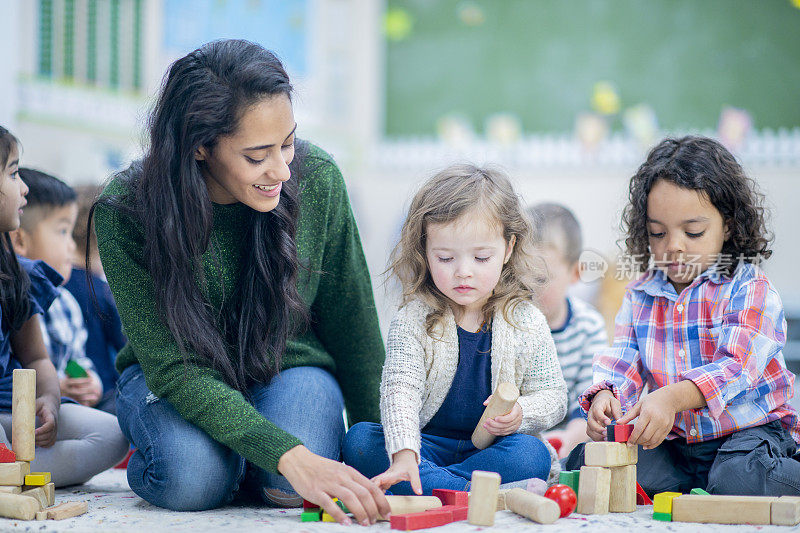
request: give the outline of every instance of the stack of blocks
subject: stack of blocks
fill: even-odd
[[[777,525],[795,526],[800,522],[800,497],[793,496],[771,497],[711,495],[701,489],[693,489],[689,495],[673,492],[658,493],[654,497],[654,509],[653,518],[662,521],[689,522],[728,524]]]
[[[70,502],[54,507],[55,489],[49,472],[30,472],[30,462],[34,460],[35,444],[35,394],[36,372],[30,369],[17,369],[13,371],[12,416],[12,451],[0,442],[0,516],[25,520],[63,519],[85,513],[88,508],[87,502]]]
[[[574,488],[576,482],[578,486],[578,499],[577,512],[581,514],[605,514],[609,512],[632,512],[636,510],[637,497],[636,464],[638,460],[638,447],[626,444],[632,429],[631,425],[612,425],[608,427],[609,442],[590,442],[585,444],[584,463],[576,480],[574,472],[567,472],[560,481]]]

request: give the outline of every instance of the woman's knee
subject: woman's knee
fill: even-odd
[[[229,502],[238,486],[244,466],[242,458],[232,450],[208,438],[204,439],[181,439],[144,449],[137,449],[128,462],[128,480],[132,490],[138,495],[153,505],[177,511],[197,511],[217,508]]]

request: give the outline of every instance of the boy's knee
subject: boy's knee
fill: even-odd
[[[374,450],[376,437],[379,432],[382,437],[381,425],[370,422],[359,422],[351,427],[346,434],[343,441],[342,450],[343,461],[347,464],[351,464],[351,461],[359,462],[359,458]]]

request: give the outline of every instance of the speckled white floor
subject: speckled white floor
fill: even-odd
[[[85,485],[56,491],[56,503],[74,500],[89,500],[89,514],[62,521],[20,521],[0,518],[0,532],[13,531],[49,532],[54,531],[87,532],[107,531],[117,533],[131,532],[148,533],[166,532],[239,531],[268,530],[272,532],[296,532],[389,531],[389,524],[384,522],[368,528],[357,526],[347,527],[329,523],[300,523],[300,510],[279,510],[249,505],[233,505],[213,511],[186,513],[171,512],[153,506],[140,499],[129,489],[124,470],[110,470],[97,476]],[[488,528],[473,526],[463,521],[434,529],[442,533],[461,531],[491,531],[509,533],[528,531],[544,531],[555,533],[576,531],[598,533],[609,531],[732,532],[757,531],[766,532],[789,532],[797,529],[777,526],[731,526],[683,523],[665,523],[652,520],[652,506],[640,506],[636,513],[587,516],[574,514],[544,527],[507,511],[497,512],[495,526]]]

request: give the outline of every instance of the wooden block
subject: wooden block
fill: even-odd
[[[16,455],[17,461],[33,461],[35,456],[35,409],[36,387],[36,371],[31,369],[14,369],[12,376],[12,448]]]
[[[33,520],[37,512],[41,510],[39,502],[34,498],[26,496],[14,494],[8,494],[2,493],[0,496],[0,516],[8,518],[12,518],[24,520]]]
[[[438,497],[432,496],[414,496],[388,495],[386,498],[390,506],[392,515],[412,514],[442,507],[442,502]],[[380,520],[388,520],[381,516]]]
[[[584,449],[584,462],[586,466],[593,466],[610,467],[631,465],[638,463],[638,446],[630,446],[626,443],[610,442],[587,442]]]
[[[43,511],[38,511],[35,516],[35,520],[39,521],[48,519],[47,518],[47,511],[45,510],[41,510]]]
[[[580,477],[577,510],[577,513],[584,514],[606,514],[609,510],[609,499],[611,471],[607,468],[592,466],[583,466],[580,471]]]
[[[321,508],[319,506],[308,501],[304,499],[303,502],[303,509],[317,509]]]
[[[301,522],[316,522],[321,521],[321,516],[323,511],[319,508],[309,508],[304,510],[301,514]]]
[[[336,522],[336,521],[331,515],[324,511],[323,511],[321,515],[321,521],[324,522]]]
[[[31,486],[43,486],[51,482],[51,472],[33,472],[26,475],[24,479],[24,484]]]
[[[653,509],[654,513],[662,513],[671,514],[673,501],[677,497],[683,494],[676,492],[662,492],[654,495]]]
[[[88,501],[73,501],[71,502],[66,502],[51,508],[47,509],[47,519],[58,520],[75,517],[83,514],[88,511]]]
[[[47,492],[44,486],[41,486],[25,490],[21,494],[24,496],[28,496],[33,498],[37,500],[40,504],[40,510],[49,507],[50,505],[48,498]]]
[[[13,451],[8,449],[4,443],[0,443],[0,463],[14,463],[16,460],[16,455]]]
[[[609,499],[609,512],[615,512],[629,513],[636,511],[636,481],[637,469],[636,465],[626,465],[628,466],[614,467],[610,468],[611,475]]]
[[[571,471],[561,471],[559,474],[559,484],[568,485],[577,495],[579,487],[579,470],[575,470]]]
[[[624,424],[620,425],[616,424],[608,426],[610,429],[608,441],[613,442],[627,442],[633,430],[634,426],[631,424]]]
[[[477,470],[472,472],[471,485],[471,490],[469,498],[468,522],[473,525],[492,526],[494,523],[499,487],[501,479],[499,474],[493,472],[479,471]]]
[[[790,526],[800,524],[800,497],[792,496],[783,496],[771,503],[771,523],[774,525],[783,525]]]
[[[0,485],[11,485],[20,486],[24,484],[25,476],[30,473],[30,463],[25,461],[17,461],[14,463],[0,463]]]
[[[444,510],[441,508],[418,513],[407,514],[401,515],[392,515],[390,521],[390,527],[391,529],[408,531],[436,527],[448,524],[453,521],[453,512],[450,510]]]
[[[479,449],[484,449],[490,445],[495,440],[495,436],[490,434],[483,426],[486,419],[491,418],[509,413],[513,408],[519,397],[519,389],[512,383],[503,382],[498,384],[489,403],[483,413],[472,435],[471,440],[474,446]]]
[[[652,505],[653,501],[649,497],[643,489],[637,482],[636,486],[637,500],[637,505]]]
[[[672,520],[672,516],[670,513],[666,513],[654,512],[653,515],[653,519],[656,520],[660,521],[671,522]]]
[[[47,506],[53,506],[55,503],[55,490],[54,483],[51,482],[45,485],[44,488],[46,492],[47,496],[47,500],[48,502]]]
[[[506,496],[506,503],[508,510],[542,524],[550,524],[555,522],[560,516],[560,509],[558,504],[553,500],[524,490],[519,488],[514,488]]]
[[[447,489],[433,489],[432,495],[440,499],[443,506],[453,505],[454,506],[468,506],[468,499],[469,497],[467,492]]]
[[[710,493],[700,488],[695,488],[691,489],[690,494],[695,495],[710,495]]]
[[[771,523],[771,504],[779,498],[773,497],[739,496],[702,495],[683,495],[672,499],[672,521],[677,522],[693,522],[706,523],[767,525]]]
[[[498,491],[497,506],[496,511],[507,510],[506,501],[505,503],[505,498],[507,494],[512,489],[501,489]]]
[[[468,506],[450,505],[445,505],[439,509],[443,510],[447,510],[452,512],[453,516],[453,522],[467,520],[468,516]],[[433,512],[432,510],[427,512]]]
[[[23,491],[21,486],[0,486],[0,493],[19,494]]]

